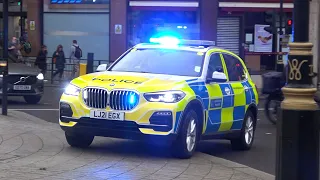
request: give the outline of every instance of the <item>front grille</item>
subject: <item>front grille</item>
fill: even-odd
[[[37,81],[37,80],[36,76],[19,75],[18,75],[9,75],[8,78],[8,82],[9,84],[24,85],[31,85],[36,83]],[[21,81],[22,76],[23,77],[25,78],[24,81]]]
[[[111,91],[108,95],[108,91],[104,89],[94,88],[86,88],[83,92],[83,98],[84,102],[88,107],[95,108],[104,109],[109,105],[111,109],[116,110],[130,110],[134,108],[139,102],[139,96],[136,92],[132,91],[124,90],[115,90]]]
[[[110,93],[109,101],[110,103],[110,108],[116,110],[130,110],[134,108],[139,102],[139,96],[136,92],[132,91],[124,90],[115,90]]]
[[[103,109],[107,107],[107,101],[108,95],[107,90],[95,88],[88,88],[84,90],[83,95],[83,99],[85,103],[88,107],[97,108],[103,108]]]

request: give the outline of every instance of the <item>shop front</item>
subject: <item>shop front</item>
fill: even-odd
[[[109,10],[109,1],[98,1],[95,3],[91,3],[94,1],[82,1],[81,3],[73,4],[69,2],[65,3],[55,0],[45,0],[44,3],[43,26],[43,42],[48,48],[48,56],[51,56],[60,43],[64,48],[66,57],[70,57],[70,50],[73,40],[77,40],[78,43],[83,53],[83,59],[87,59],[87,53],[94,53],[94,60],[109,60]]]
[[[217,42],[217,34],[216,29],[218,10],[218,0],[190,0],[170,1],[145,0],[135,1],[119,0],[117,1],[111,1],[110,6],[111,10],[110,14],[111,20],[110,18],[111,24],[110,42],[116,46],[110,46],[110,60],[113,61],[123,53],[127,49],[139,43],[148,42],[151,37],[155,37],[165,35],[175,36],[184,39],[193,39],[197,40],[202,39],[209,40]],[[119,24],[122,29],[121,33],[116,31]]]
[[[166,35],[178,37],[182,39],[200,39],[200,15],[198,6],[198,2],[167,2],[164,4],[161,2],[142,2],[132,1],[128,4],[130,5],[128,16],[128,47],[131,47],[139,43],[144,42],[148,42],[151,37],[164,36]]]
[[[247,67],[251,69],[251,74],[260,74],[269,71],[275,71],[278,62],[283,59],[285,62],[287,58],[286,54],[288,51],[287,45],[291,40],[292,34],[291,30],[285,28],[288,22],[292,22],[293,0],[284,0],[282,18],[283,36],[281,39],[279,33],[269,33],[263,28],[270,26],[268,20],[270,19],[270,15],[274,16],[276,26],[280,26],[280,20],[279,16],[280,6],[279,2],[272,0],[265,0],[261,2],[232,2],[225,0],[226,1],[221,0],[219,3],[220,10],[219,17],[224,16],[231,21],[231,19],[236,17],[239,21],[234,21],[234,26],[232,27],[233,22],[228,25],[230,28],[226,29],[225,36],[234,36],[232,41],[230,38],[230,43],[237,41],[240,56],[245,60]],[[224,37],[225,45],[229,47],[229,43]],[[220,35],[219,32],[219,22],[218,25],[218,40]],[[236,38],[236,34],[240,37],[239,42]],[[238,27],[238,22],[240,21],[240,27]],[[275,31],[280,32],[279,28]],[[236,47],[236,43],[234,43],[234,47]],[[280,48],[280,43],[282,47]]]

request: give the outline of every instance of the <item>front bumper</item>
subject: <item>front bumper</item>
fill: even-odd
[[[14,85],[12,84],[8,84],[7,92],[8,96],[26,96],[31,95],[29,96],[38,95],[42,95],[44,92],[44,82],[42,81],[38,81],[37,83],[33,84],[28,84],[32,87],[31,88],[30,90],[14,90]],[[1,96],[3,91],[2,87],[2,83],[0,86],[0,94]],[[28,85],[27,83],[26,85]]]
[[[150,126],[140,125],[132,121],[121,121],[105,120],[86,118],[75,119],[66,117],[60,117],[60,125],[63,130],[68,133],[77,134],[86,134],[95,136],[99,136],[117,138],[125,139],[140,140],[146,141],[154,143],[163,143],[167,144],[175,140],[176,134],[161,135],[149,134],[145,134],[140,131],[141,128],[150,128]],[[74,126],[70,127],[62,125],[67,122],[69,123],[71,122],[76,123]]]
[[[101,136],[122,138],[129,139],[141,139],[148,138],[148,136],[155,136],[171,138],[171,136],[175,137],[177,129],[184,106],[180,104],[168,103],[158,103],[154,102],[152,103],[148,102],[142,98],[139,100],[139,104],[132,110],[124,110],[124,120],[118,121],[114,120],[90,118],[90,111],[96,109],[88,107],[81,98],[81,95],[77,96],[70,96],[63,94],[60,101],[60,119],[59,123],[62,129],[69,132],[90,133],[96,136]],[[104,111],[111,112],[115,111],[107,107]]]

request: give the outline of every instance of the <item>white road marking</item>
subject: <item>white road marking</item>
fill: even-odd
[[[272,135],[272,133],[266,133],[266,135]]]

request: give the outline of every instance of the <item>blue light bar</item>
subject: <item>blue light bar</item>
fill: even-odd
[[[150,42],[153,43],[157,43],[165,45],[176,45],[180,44],[180,40],[179,39],[174,37],[166,36],[167,37],[155,38],[150,38]]]
[[[215,42],[214,41],[198,40],[193,40],[179,39],[174,37],[166,36],[165,37],[155,38],[150,38],[150,43],[156,43],[164,45],[181,45],[198,46],[215,46]]]

